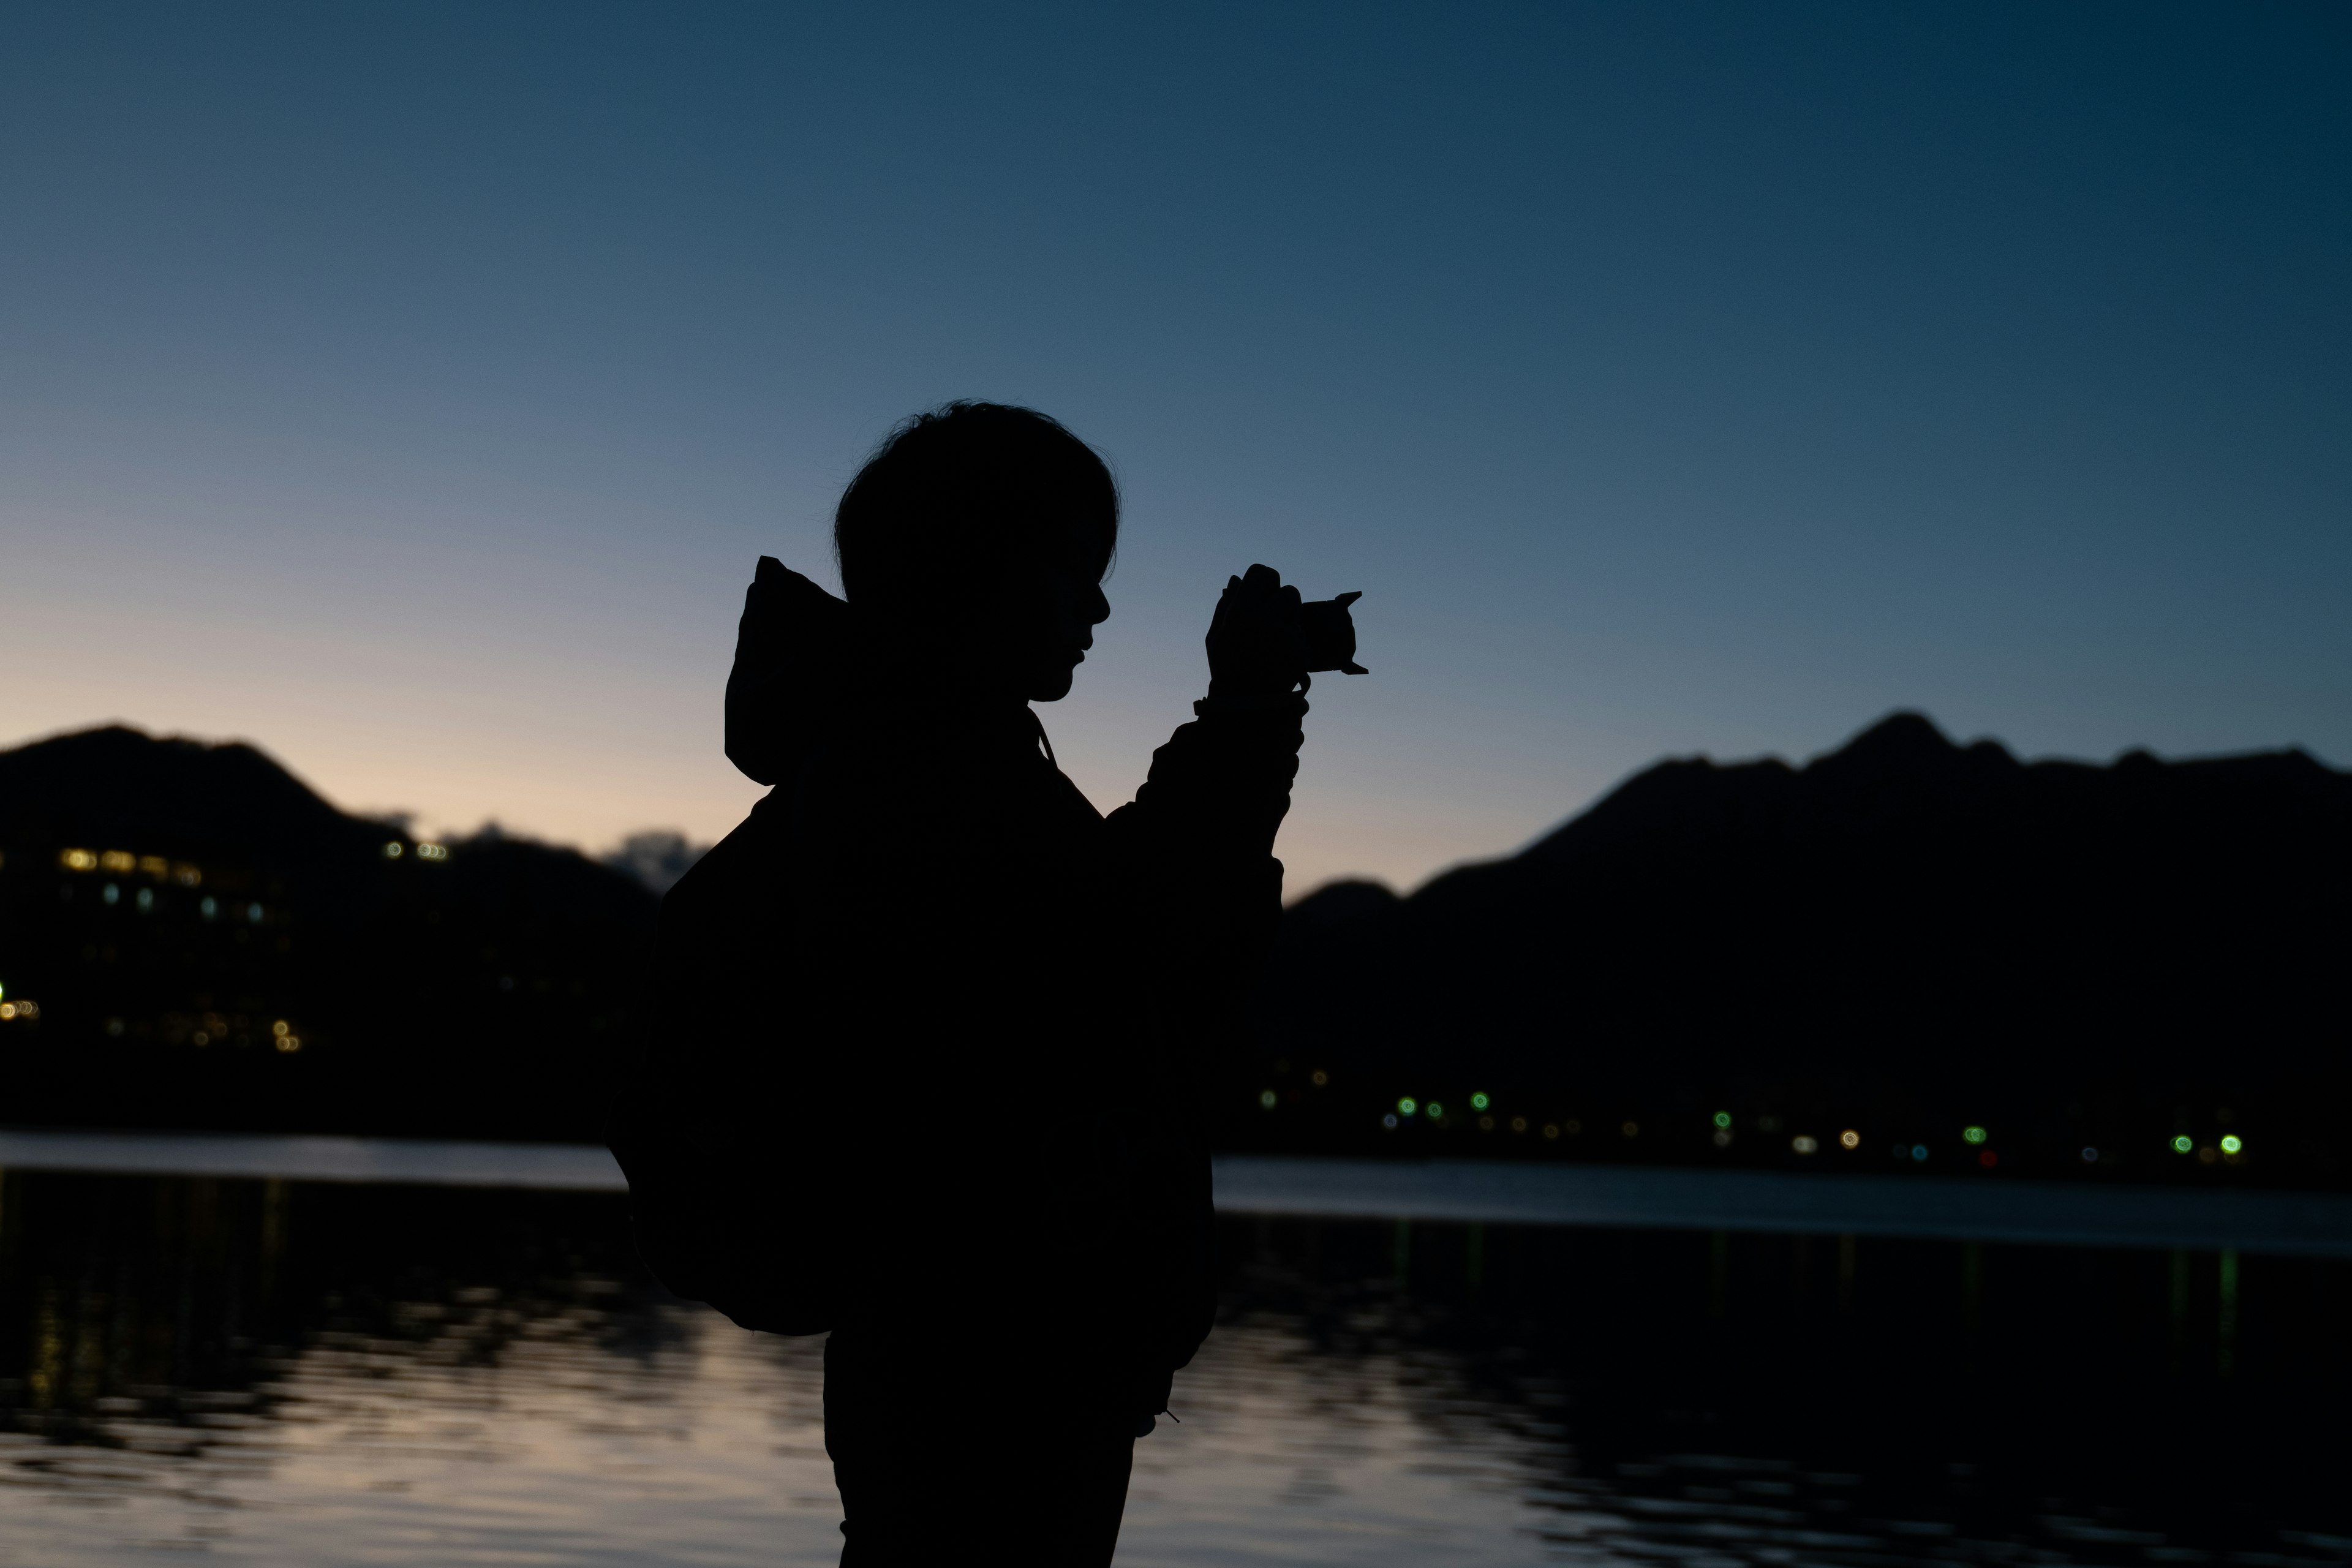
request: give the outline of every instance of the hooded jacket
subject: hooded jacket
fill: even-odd
[[[1270,947],[1280,912],[1281,867],[1271,852],[1297,769],[1305,700],[1228,711],[1205,701],[1159,751],[1135,800],[1103,817],[1059,769],[1027,704],[945,699],[870,655],[850,606],[764,556],[748,595],[727,701],[727,754],[772,793],[665,898],[656,947],[659,1028],[628,1078],[614,1147],[629,1176],[641,1250],[665,1283],[751,1327],[791,1333],[839,1329],[949,1345],[1051,1319],[1067,1354],[1114,1370],[1152,1410],[1210,1326],[1212,1210],[1202,1088],[1205,1067]]]

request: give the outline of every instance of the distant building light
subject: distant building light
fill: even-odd
[[[1972,1125],[1964,1129],[1962,1135],[1965,1142],[1972,1145],[1979,1145],[1985,1142],[1988,1136],[1987,1130],[1981,1126]]]
[[[386,841],[382,847],[383,856],[389,859],[399,859],[404,853],[404,846],[399,840]]]
[[[1623,1137],[1630,1140],[1638,1137],[1640,1131],[1639,1123],[1630,1120],[1621,1123],[1621,1132]]]
[[[1381,1121],[1384,1127],[1391,1130],[1395,1129],[1399,1124],[1399,1119],[1396,1113],[1392,1112],[1383,1113]]]
[[[1569,1118],[1562,1123],[1566,1132],[1571,1135],[1580,1134],[1581,1129],[1581,1123],[1578,1119]]]
[[[218,904],[216,900],[209,895],[200,900],[199,910],[202,917],[208,921],[216,918],[218,911]]]
[[[1528,1119],[1523,1116],[1515,1116],[1510,1121],[1510,1130],[1516,1133],[1523,1133],[1527,1131],[1528,1124]]]
[[[121,1017],[109,1017],[104,1022],[105,1032],[110,1037],[119,1038],[123,1035],[125,1026],[124,1022]]]
[[[1731,1127],[1733,1121],[1732,1115],[1727,1111],[1717,1111],[1711,1117],[1715,1128],[1727,1130]]]
[[[1734,1135],[1729,1130],[1718,1128],[1711,1135],[1713,1145],[1719,1149],[1728,1148],[1734,1141]]]
[[[137,868],[137,858],[128,851],[110,850],[100,855],[100,865],[107,871],[126,873]]]
[[[173,865],[173,879],[181,886],[192,888],[200,885],[202,879],[201,869],[194,863],[180,862]]]
[[[1494,1116],[1490,1115],[1480,1115],[1478,1121],[1478,1126],[1482,1131],[1490,1131],[1494,1130],[1496,1124]]]
[[[211,1042],[209,1032],[201,1029],[194,1032],[192,1037],[193,1044],[198,1047],[207,1047]]]
[[[1272,1111],[1276,1106],[1279,1098],[1274,1089],[1267,1089],[1260,1092],[1257,1099],[1262,1109]],[[283,1034],[284,1026],[282,1023],[278,1027],[279,1032]]]
[[[94,870],[99,867],[99,858],[94,852],[81,848],[68,848],[60,851],[59,861],[62,868],[72,871],[84,872]]]
[[[111,906],[120,900],[120,887],[116,884],[110,882],[102,888],[102,902]]]
[[[1999,1158],[1998,1152],[1990,1149],[1980,1150],[1978,1156],[1979,1164],[1984,1168],[1990,1169],[1997,1165]]]
[[[1470,1098],[1470,1103],[1475,1110],[1483,1111],[1488,1109],[1490,1104],[1489,1096],[1483,1092],[1474,1092]]]
[[[2171,1148],[2177,1152],[2184,1155],[2192,1152],[2194,1146],[2193,1140],[2186,1134],[2177,1136],[2171,1140]]]
[[[246,907],[245,915],[250,923],[259,923],[264,918],[263,906],[257,902],[251,902]]]
[[[1322,1069],[1317,1069],[1310,1074],[1310,1080],[1316,1087],[1322,1087],[1327,1085],[1328,1081],[1328,1076],[1327,1071]]]
[[[272,1035],[278,1037],[285,1037],[289,1032],[289,1026],[288,1021],[282,1019],[272,1022]]]
[[[1818,1141],[1811,1135],[1800,1134],[1793,1137],[1791,1141],[1791,1149],[1800,1155],[1811,1155],[1816,1152],[1819,1147]]]
[[[1547,1123],[1543,1129],[1543,1136],[1547,1139],[1557,1139],[1560,1133],[1560,1129],[1557,1123]]]
[[[164,858],[157,856],[143,856],[139,858],[137,864],[138,869],[143,874],[158,879],[165,879],[170,874],[170,863]]]
[[[1910,1157],[1916,1163],[1923,1163],[1928,1158],[1928,1150],[1925,1144],[1914,1144],[1910,1151]]]
[[[1838,1140],[1840,1145],[1847,1151],[1858,1150],[1862,1140],[1858,1131],[1850,1129],[1840,1132]]]
[[[142,888],[138,890],[135,900],[137,908],[143,912],[151,911],[155,904],[153,889]]]
[[[302,1048],[299,1037],[289,1034],[278,1037],[276,1041],[276,1048],[282,1053],[293,1053]]]
[[[1433,1120],[1442,1119],[1444,1113],[1442,1105],[1438,1102],[1432,1101],[1426,1105],[1426,1113]]]
[[[17,1016],[18,1008],[16,1003],[0,1002],[0,1020],[12,1020]]]
[[[2237,1134],[2228,1134],[2220,1139],[2220,1147],[2225,1154],[2234,1155],[2242,1152],[2243,1145],[2242,1140]]]
[[[1397,1100],[1396,1109],[1401,1115],[1407,1117],[1412,1116],[1418,1109],[1417,1101],[1409,1096]]]
[[[450,852],[446,846],[436,843],[418,843],[415,847],[415,851],[419,858],[431,861],[439,861],[448,859]]]
[[[2086,1145],[2081,1152],[2081,1160],[2086,1163],[2095,1163],[2099,1157],[2097,1148]]]

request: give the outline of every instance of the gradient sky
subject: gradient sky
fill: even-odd
[[[1283,844],[1295,893],[1349,871],[1410,885],[1451,861],[1513,849],[1664,753],[1813,755],[1896,706],[2036,755],[2207,752],[2294,744],[2352,762],[2352,7],[2064,5],[1370,6],[120,5],[23,2],[0,8],[0,742],[106,721],[259,742],[339,804],[463,830],[483,820],[596,849],[639,826],[722,834],[758,795],[720,756],[720,698],[742,586],[761,552],[834,583],[824,529],[837,490],[897,417],[956,395],[1033,403],[1106,449],[1129,504],[1108,622],[1074,698],[1045,714],[1066,768],[1105,808],[1123,800],[1205,679],[1198,637],[1224,576],[1264,559],[1318,595],[1358,587],[1367,677],[1318,684],[1305,773]]]

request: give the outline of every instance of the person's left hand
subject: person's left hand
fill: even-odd
[[[1209,691],[1211,700],[1259,699],[1286,695],[1296,690],[1306,679],[1308,655],[1300,613],[1301,597],[1296,586],[1284,585],[1277,572],[1263,564],[1253,564],[1244,575],[1230,579],[1217,606],[1205,643],[1212,674]]]

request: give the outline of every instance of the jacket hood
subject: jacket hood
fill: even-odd
[[[726,695],[726,755],[741,772],[761,784],[773,784],[789,774],[812,744],[838,726],[848,704],[855,661],[850,605],[773,557],[761,556],[747,594]]]

